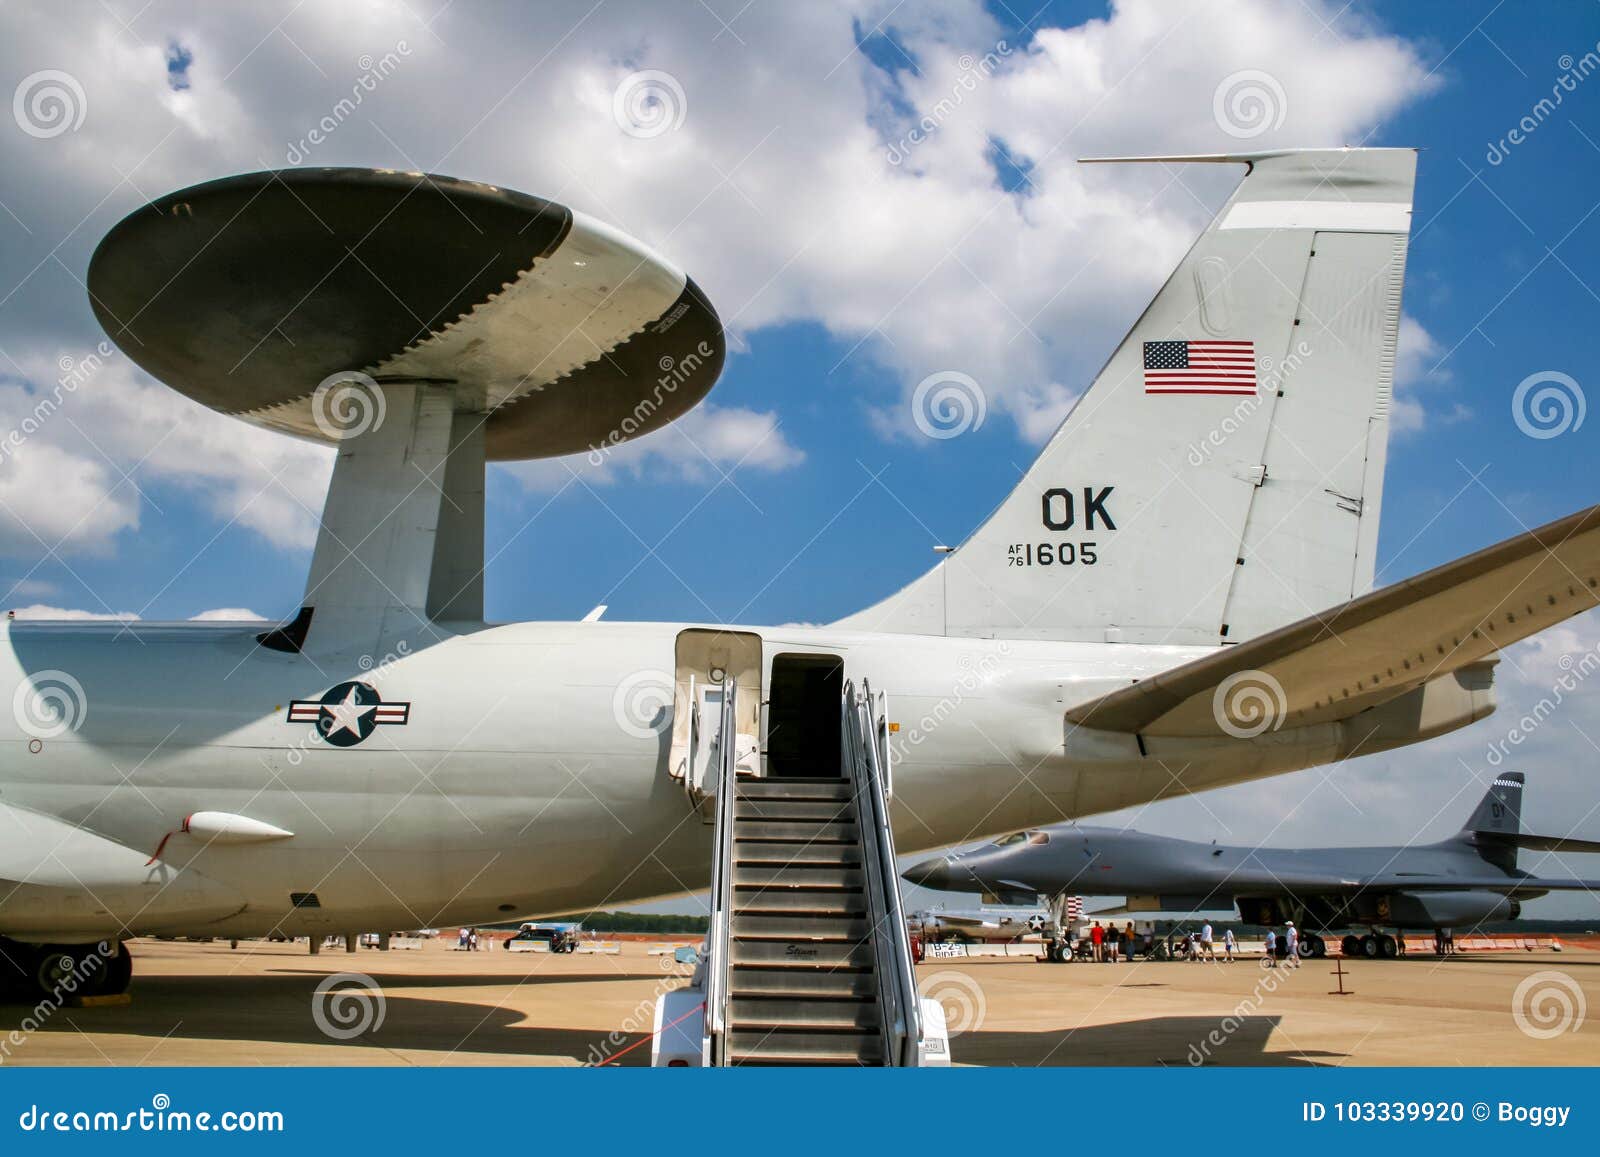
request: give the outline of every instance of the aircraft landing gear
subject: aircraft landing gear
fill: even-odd
[[[132,958],[127,946],[119,941],[108,953],[102,953],[100,944],[72,945],[29,945],[7,940],[3,945],[6,961],[2,987],[10,988],[28,1000],[47,997],[61,1001],[73,997],[120,994],[127,991],[132,978]]]
[[[1348,936],[1344,938],[1343,947],[1346,955],[1358,955],[1367,959],[1396,959],[1400,954],[1400,942],[1392,935],[1375,932],[1358,937]],[[1354,949],[1352,953],[1352,941]]]

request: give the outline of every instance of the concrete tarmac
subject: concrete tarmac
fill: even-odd
[[[654,1001],[659,992],[685,984],[690,970],[636,942],[622,942],[620,955],[510,953],[496,946],[472,954],[435,940],[419,951],[307,952],[306,944],[132,942],[136,965],[131,1004],[109,1008],[0,1006],[0,1065],[513,1065],[648,1064]],[[1253,958],[1236,963],[1042,964],[1016,959],[929,960],[918,968],[919,987],[942,1002],[956,1030],[951,1052],[958,1065],[1597,1065],[1600,1056],[1600,951],[1565,951],[1346,963],[1346,996],[1336,996],[1332,959],[1267,971]],[[319,997],[318,985],[346,972],[353,975]]]

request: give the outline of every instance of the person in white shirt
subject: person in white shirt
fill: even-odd
[[[1206,921],[1201,930],[1200,937],[1201,947],[1206,958],[1215,961],[1214,934],[1212,925]]]
[[[1233,930],[1230,928],[1224,932],[1224,941],[1225,957],[1227,962],[1233,962],[1235,958],[1236,943]]]
[[[1264,939],[1265,967],[1276,967],[1276,934],[1270,927],[1266,930]]]
[[[1286,922],[1286,961],[1298,967],[1299,960],[1298,953],[1298,932],[1292,920]]]

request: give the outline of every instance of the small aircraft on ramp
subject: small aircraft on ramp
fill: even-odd
[[[138,206],[100,242],[85,279],[96,318],[133,363],[193,400],[244,421],[338,447],[300,609],[277,624],[0,623],[0,690],[14,705],[0,740],[0,963],[40,990],[101,959],[92,983],[115,992],[132,976],[125,938],[146,934],[234,937],[503,922],[520,915],[592,910],[705,888],[713,863],[705,822],[708,696],[727,679],[737,687],[729,723],[748,775],[839,779],[843,689],[871,678],[883,731],[894,733],[893,824],[906,852],[1396,748],[1465,726],[1491,713],[1497,651],[1600,603],[1600,508],[1589,508],[1387,588],[1373,590],[1416,151],[1358,147],[1131,160],[1238,165],[1244,178],[1016,486],[972,536],[899,592],[827,626],[484,621],[485,463],[610,449],[665,426],[707,396],[728,357],[722,325],[705,294],[675,264],[613,227],[562,205],[492,185],[390,170],[296,168],[209,181]]]
[[[1536,877],[1517,868],[1518,849],[1600,854],[1600,841],[1532,835],[1519,830],[1524,775],[1504,772],[1496,779],[1459,834],[1439,843],[1415,846],[1290,849],[1232,847],[1151,835],[1131,830],[1063,824],[1010,834],[994,843],[919,863],[902,873],[906,880],[935,890],[985,892],[1020,903],[1064,893],[1128,897],[1124,907],[1093,913],[1236,911],[1245,922],[1259,925],[1300,924],[1305,955],[1324,956],[1326,942],[1316,931],[1364,925],[1369,932],[1344,937],[1345,955],[1396,957],[1402,941],[1380,930],[1381,926],[1443,929],[1516,919],[1522,902],[1556,891],[1600,892],[1600,880]]]

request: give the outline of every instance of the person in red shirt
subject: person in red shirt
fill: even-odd
[[[1104,959],[1104,931],[1097,920],[1092,926],[1090,935],[1093,947],[1094,960],[1101,963]]]

